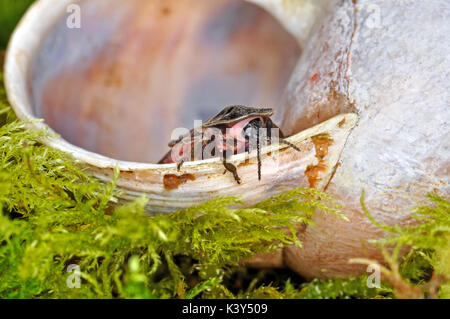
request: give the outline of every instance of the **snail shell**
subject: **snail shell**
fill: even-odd
[[[147,208],[149,213],[162,213],[188,207],[219,196],[240,196],[248,206],[272,195],[300,186],[314,186],[322,189],[328,182],[350,131],[357,122],[355,114],[343,114],[292,136],[287,140],[299,147],[300,152],[283,145],[274,144],[262,149],[262,180],[258,181],[256,152],[233,156],[227,161],[235,165],[243,184],[238,186],[230,173],[226,175],[220,158],[185,163],[179,172],[175,164],[151,164],[135,161],[117,160],[103,154],[111,154],[126,158],[151,160],[162,156],[168,147],[159,148],[158,143],[166,144],[171,139],[166,126],[173,129],[178,112],[168,112],[167,108],[183,111],[184,103],[172,103],[170,91],[166,92],[169,102],[159,103],[144,89],[155,90],[150,84],[156,81],[150,76],[155,72],[159,77],[158,68],[169,64],[167,54],[183,53],[179,59],[173,58],[175,76],[181,76],[179,64],[191,54],[191,47],[206,51],[211,49],[200,41],[217,41],[211,46],[221,46],[221,51],[228,50],[227,44],[240,55],[223,53],[225,59],[231,59],[228,65],[237,68],[231,76],[226,70],[218,74],[240,81],[251,76],[262,76],[262,87],[256,87],[247,98],[257,103],[259,99],[266,101],[280,96],[280,86],[284,85],[298,55],[299,44],[265,11],[254,5],[239,1],[194,1],[150,1],[134,0],[125,2],[112,0],[79,1],[82,25],[81,29],[69,29],[66,24],[68,1],[41,0],[34,4],[15,31],[7,52],[5,75],[8,96],[17,115],[24,120],[31,120],[42,115],[47,122],[29,124],[30,129],[44,128],[47,124],[63,137],[44,139],[44,143],[70,154],[99,179],[106,182],[110,181],[116,166],[121,170],[117,185],[123,191],[122,200],[131,200],[144,194],[150,198]],[[320,159],[317,155],[315,136],[327,134],[331,143]],[[191,82],[197,77],[212,79],[217,71],[204,70],[199,73],[188,74]],[[265,50],[266,55],[245,53],[252,47],[266,48],[268,39],[272,48]],[[222,35],[224,26],[232,29],[227,37],[205,34],[217,27]],[[186,83],[174,86],[173,95],[179,90],[186,96],[193,90],[185,89]],[[158,32],[167,35],[168,44],[159,44],[160,38],[151,40]],[[252,40],[255,28],[263,28],[262,39]],[[235,21],[234,16],[238,11],[251,21]],[[147,130],[147,126],[160,129],[153,135],[139,132]],[[180,33],[180,19],[192,33]],[[242,75],[238,66],[249,62],[253,62]],[[150,75],[139,79],[144,65]],[[183,36],[194,44],[186,44],[176,37]],[[205,52],[203,63],[212,67]],[[217,25],[210,17],[223,21]],[[174,52],[167,50],[166,45],[172,45]],[[102,154],[88,151],[98,149]],[[182,42],[181,49],[174,41]],[[126,137],[133,143],[124,143]],[[239,37],[245,37],[245,42],[240,41]],[[271,62],[274,56],[281,58]],[[269,68],[263,68],[269,60]],[[155,58],[163,59],[160,64]],[[42,21],[41,15],[48,18]]]
[[[412,222],[410,215],[412,208],[423,203],[428,192],[434,192],[448,199],[450,192],[450,80],[450,23],[450,7],[448,1],[387,1],[360,0],[341,2],[311,36],[288,86],[285,103],[278,113],[278,122],[289,135],[342,113],[355,112],[360,116],[358,124],[352,132],[340,158],[340,164],[325,191],[345,204],[345,214],[352,221],[348,223],[327,215],[315,215],[317,227],[311,227],[300,235],[304,249],[288,248],[284,253],[284,262],[293,269],[307,277],[324,276],[343,276],[365,272],[365,267],[349,264],[348,259],[357,257],[380,258],[376,247],[367,241],[386,235],[369,222],[361,211],[360,198],[362,190],[365,190],[365,204],[376,220],[389,225],[407,225]]]

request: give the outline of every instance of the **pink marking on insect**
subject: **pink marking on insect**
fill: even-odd
[[[247,141],[244,134],[244,128],[252,121],[259,118],[263,122],[263,117],[251,117],[238,122],[229,128],[227,128],[225,138],[226,136],[226,143],[217,143],[217,146],[220,151],[225,151],[228,145],[234,145],[235,141],[237,143],[236,149],[245,151],[245,148]]]

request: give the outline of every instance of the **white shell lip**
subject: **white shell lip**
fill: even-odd
[[[324,161],[327,167],[321,176],[319,184],[314,186],[323,189],[330,179],[351,129],[355,126],[358,118],[356,114],[342,114],[292,136],[288,140],[303,150],[299,153],[286,145],[274,144],[263,149],[263,179],[258,181],[256,171],[256,152],[235,155],[226,160],[238,166],[238,174],[243,178],[243,185],[237,185],[230,173],[225,174],[220,158],[185,163],[180,173],[176,170],[176,164],[155,164],[121,161],[88,151],[72,144],[60,137],[50,137],[42,138],[41,142],[51,147],[71,155],[74,159],[87,166],[89,172],[102,181],[111,180],[112,170],[117,168],[123,173],[131,173],[123,178],[122,174],[117,184],[124,192],[123,199],[129,200],[142,195],[147,195],[150,199],[148,210],[154,212],[165,212],[187,207],[220,196],[242,196],[246,203],[254,203],[271,195],[300,186],[309,186],[305,171],[308,166],[317,165],[316,153],[311,137],[321,134],[328,134],[334,142]],[[27,122],[28,129],[35,130],[47,129],[52,133],[57,134],[42,121],[36,121],[30,96],[29,78],[34,56],[42,39],[62,16],[71,0],[42,0],[35,2],[22,19],[11,39],[7,50],[5,62],[5,84],[8,98],[18,118]],[[168,174],[179,176],[183,174],[195,174],[195,180],[185,181],[173,189],[168,190],[164,182]],[[281,151],[280,165],[265,164],[271,153]],[[40,18],[43,11],[46,15],[46,19]],[[240,168],[247,159],[250,163]]]
[[[33,108],[30,98],[30,89],[28,86],[28,79],[33,61],[33,57],[40,45],[40,41],[54,25],[56,20],[62,16],[65,12],[65,8],[75,1],[69,0],[41,0],[35,2],[26,13],[13,33],[6,52],[4,69],[5,85],[8,99],[19,119],[29,122],[27,125],[29,129],[42,130],[48,129],[54,135],[58,135],[42,121],[36,121],[37,119],[32,112]],[[106,157],[97,153],[88,151],[72,144],[60,137],[48,137],[41,140],[43,143],[58,150],[71,154],[73,158],[87,164],[102,168],[113,168],[117,167],[121,170],[154,169],[161,165],[154,164],[122,161]],[[45,12],[46,19],[42,19],[41,12]]]

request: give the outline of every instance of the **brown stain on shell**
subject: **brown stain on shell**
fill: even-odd
[[[329,150],[329,146],[333,145],[333,141],[328,134],[321,134],[315,136],[311,138],[313,145],[314,143],[316,153],[316,157],[319,161],[317,165],[310,165],[306,168],[305,173],[308,179],[310,187],[314,188],[321,179],[321,174],[326,171],[328,167],[325,163],[324,159],[327,155]]]
[[[189,180],[193,181],[195,180],[195,176],[191,174],[184,174],[179,176],[174,174],[168,174],[164,175],[163,180],[164,187],[166,190],[170,190],[177,189],[180,185],[185,183]]]
[[[249,165],[252,164],[249,159],[250,158],[246,158],[244,162],[238,164],[237,166],[240,167],[244,167]]]

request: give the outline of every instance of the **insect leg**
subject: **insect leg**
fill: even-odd
[[[223,162],[223,166],[224,164],[225,169],[233,174],[234,178],[238,184],[241,184],[241,180],[237,173],[237,168],[233,164],[229,163],[226,162],[226,158],[224,156]]]
[[[258,180],[261,180],[261,157],[260,142],[260,138],[259,129],[257,129],[257,152],[258,170]]]
[[[267,120],[266,129],[267,129],[266,140],[268,143],[268,145],[271,145],[272,139],[271,132],[272,134],[273,123],[270,118]]]
[[[184,158],[180,160],[177,164],[177,169],[178,173],[180,171],[182,166],[186,160],[186,158],[185,160]]]
[[[174,146],[183,140],[183,137],[185,136],[181,135],[180,135],[178,139],[174,140],[171,140],[168,144],[169,147],[173,147]]]

